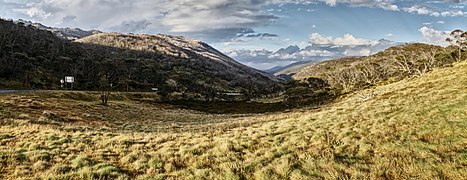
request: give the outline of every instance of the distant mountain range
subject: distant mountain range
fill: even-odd
[[[285,66],[277,66],[267,70],[264,70],[269,73],[284,79],[291,79],[293,75],[294,75],[299,72],[304,68],[312,65],[318,63],[315,61],[298,61],[300,62],[293,63],[289,65]]]
[[[264,59],[269,58],[270,61],[276,61],[278,62],[286,60],[291,61],[295,61],[294,63],[284,66],[277,66],[272,68],[265,71],[271,74],[284,78],[288,79],[306,67],[313,65],[325,60],[329,60],[342,58],[347,57],[362,57],[370,55],[375,54],[384,50],[391,47],[396,46],[403,44],[403,43],[396,42],[385,39],[381,39],[369,45],[347,46],[333,46],[311,45],[306,47],[302,49],[295,45],[290,46],[286,48],[282,48],[274,52],[261,52],[265,55],[259,56]],[[248,57],[238,55],[240,59]],[[256,54],[255,57],[259,57]],[[242,53],[245,55],[246,53]]]
[[[25,20],[20,19],[18,20],[12,21],[16,24],[18,24],[26,26],[31,26],[36,28],[40,30],[50,31],[51,32],[58,37],[69,40],[75,40],[88,36],[100,33],[102,33],[101,31],[95,30],[88,30],[90,31],[83,30],[79,28],[63,28],[49,27],[42,24],[29,21],[25,21]]]
[[[370,41],[366,44],[350,45],[310,44],[304,47],[300,47],[296,45],[291,45],[274,51],[263,49],[258,49],[254,50],[248,49],[235,49],[227,50],[225,53],[241,62],[260,69],[275,73],[277,66],[286,67],[291,67],[290,64],[297,63],[298,66],[304,62],[317,62],[339,58],[353,56],[367,56],[375,54],[390,47],[400,45],[402,43],[384,39],[374,41]]]

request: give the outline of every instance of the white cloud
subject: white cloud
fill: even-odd
[[[375,41],[373,44],[359,45],[335,46],[314,44],[306,46],[302,48],[296,45],[285,48],[282,48],[276,51],[264,50],[233,49],[225,50],[224,52],[242,63],[247,64],[259,69],[268,69],[263,65],[268,64],[284,64],[284,62],[313,61],[319,61],[327,59],[333,59],[346,56],[367,56],[381,51],[391,46],[397,45],[400,43],[382,39],[383,40]]]
[[[296,54],[272,54],[268,56],[268,59],[279,59],[284,60],[291,59],[295,59],[298,57],[294,55]]]
[[[335,6],[337,4],[337,0],[325,0],[326,4],[328,4],[332,6]]]
[[[460,10],[458,11],[446,11],[439,13],[442,15],[440,16],[447,17],[454,17],[463,16],[467,16],[467,12],[464,12]]]
[[[320,0],[331,6],[334,6],[340,3],[343,4],[348,4],[352,6],[375,7],[380,8],[381,8],[385,10],[395,11],[399,11],[399,7],[397,5],[393,4],[393,0]]]
[[[360,55],[363,56],[369,56],[371,54],[371,50],[369,49],[363,49],[360,51]]]
[[[454,17],[467,16],[467,12],[465,12],[461,10],[452,10],[440,11],[436,11],[429,9],[426,7],[418,5],[415,5],[407,8],[403,8],[404,11],[410,13],[414,14],[427,15],[438,17],[442,16],[443,17]]]
[[[450,8],[460,9],[464,9],[466,7],[462,5],[451,5]]]
[[[258,1],[252,0],[229,1],[231,0],[192,0],[188,1],[182,0],[168,1],[164,7],[167,11],[162,20],[162,24],[169,27],[172,32],[202,32],[211,30],[226,29],[238,29],[248,27],[252,27],[265,25],[278,18],[271,14],[261,11],[260,6],[263,4]]]
[[[344,52],[345,57],[346,56],[367,56],[371,55],[371,51],[372,52],[370,49],[349,49]]]
[[[428,43],[440,45],[445,45],[449,44],[444,40],[450,36],[450,32],[448,31],[441,31],[427,27],[428,26],[423,26],[423,27],[419,29],[419,31],[422,35],[423,39],[422,41]]]
[[[264,64],[282,64],[285,62],[312,61],[319,61],[327,59],[332,59],[347,56],[367,56],[381,51],[391,46],[398,45],[399,43],[383,39],[376,41],[359,38],[357,38],[350,34],[346,34],[341,37],[327,37],[317,33],[310,33],[309,43],[304,43],[296,42],[297,45],[282,48],[276,51],[265,50],[231,49],[224,52],[243,63],[248,64],[260,69],[265,69]]]
[[[31,18],[42,19],[46,19],[52,15],[52,13],[48,13],[43,10],[39,8],[33,7],[25,9],[15,9],[13,10],[25,14]]]
[[[325,50],[318,50],[314,49],[306,50],[307,49],[303,50],[297,53],[300,55],[305,57],[320,56],[325,57],[334,56],[335,54],[329,51]]]
[[[350,34],[346,34],[342,37],[332,38],[334,37],[325,37],[321,35],[318,33],[312,33],[310,36],[309,40],[311,44],[326,45],[345,46],[352,46],[365,45],[369,45],[374,43],[373,41],[364,39],[356,38],[352,35]]]
[[[313,57],[328,57],[335,56],[335,54],[327,50],[311,49],[301,49],[296,52],[290,53],[275,52],[268,55],[268,59],[272,59],[291,60],[296,60],[298,61],[310,59]]]
[[[424,15],[428,15],[434,12],[430,11],[432,10],[429,10],[425,7],[416,6],[412,6],[408,8],[404,8],[403,10],[407,12],[412,13]]]
[[[274,21],[278,18],[272,14],[282,8],[263,10],[263,8],[273,4],[280,5],[292,3],[295,4],[314,4],[318,2],[323,2],[329,5],[344,4],[351,6],[381,8],[388,10],[398,10],[397,6],[393,4],[393,0],[234,0],[137,0],[133,1],[123,0],[23,0],[18,7],[18,11],[33,18],[40,19],[47,19],[48,24],[58,24],[64,17],[71,16],[77,17],[75,23],[84,28],[97,28],[105,30],[113,27],[117,27],[121,26],[123,22],[134,22],[149,21],[152,25],[153,29],[158,29],[162,28],[170,32],[175,32],[186,33],[211,31],[229,29],[240,29],[257,27],[266,25]],[[310,12],[315,11],[312,9],[306,9]]]
[[[397,11],[399,11],[400,10],[398,6],[396,5],[388,5],[381,7],[386,10]]]
[[[278,18],[271,13],[262,10],[267,1],[263,0],[238,0],[234,1],[230,0],[137,0],[133,1],[123,0],[24,0],[22,4],[17,6],[16,11],[31,18],[31,20],[35,21],[39,20],[48,25],[60,25],[64,17],[76,17],[72,23],[66,26],[76,26],[86,29],[98,29],[106,31],[132,31],[136,33],[146,32],[147,33],[156,33],[160,32],[186,34],[196,34],[219,37],[226,36],[235,36],[235,34],[249,28],[264,26],[274,21]],[[145,22],[143,25],[136,22]],[[0,2],[1,6],[5,2]]]

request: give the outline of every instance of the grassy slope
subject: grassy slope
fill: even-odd
[[[61,178],[74,177],[78,179],[92,177],[123,178],[146,178],[150,177],[163,178],[218,177],[230,179],[248,178],[267,179],[299,178],[334,179],[341,178],[438,179],[467,179],[467,75],[467,62],[456,63],[452,68],[440,69],[421,77],[362,91],[349,95],[338,102],[318,110],[308,110],[251,117],[251,121],[267,121],[260,123],[229,129],[224,129],[213,127],[212,130],[175,133],[104,132],[93,129],[73,132],[62,130],[53,126],[27,123],[25,115],[21,116],[24,120],[14,120],[16,116],[3,114],[4,119],[0,121],[0,178],[32,177],[36,176]]]

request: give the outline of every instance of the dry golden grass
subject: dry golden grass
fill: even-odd
[[[439,69],[424,76],[374,88],[347,95],[337,102],[317,110],[299,110],[291,112],[247,115],[214,115],[188,110],[180,110],[173,107],[125,100],[111,102],[110,107],[100,106],[96,102],[37,97],[33,95],[11,95],[1,96],[0,135],[0,179],[42,178],[49,179],[467,179],[467,75],[467,62],[455,64],[452,68]],[[171,130],[170,123],[175,123],[180,130]],[[67,106],[57,106],[59,100]],[[224,127],[233,123],[237,125]]]

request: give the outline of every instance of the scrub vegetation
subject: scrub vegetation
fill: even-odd
[[[273,112],[257,114],[215,114],[180,108],[174,105],[152,102],[157,97],[150,94],[111,94],[115,97],[107,106],[99,105],[98,94],[61,92],[12,94],[0,96],[0,179],[38,178],[55,179],[221,179],[413,179],[467,179],[467,173],[467,75],[467,62],[455,62],[452,67],[437,69],[425,75],[385,85],[376,86],[344,95],[329,104],[316,109],[303,108],[284,112]]]

